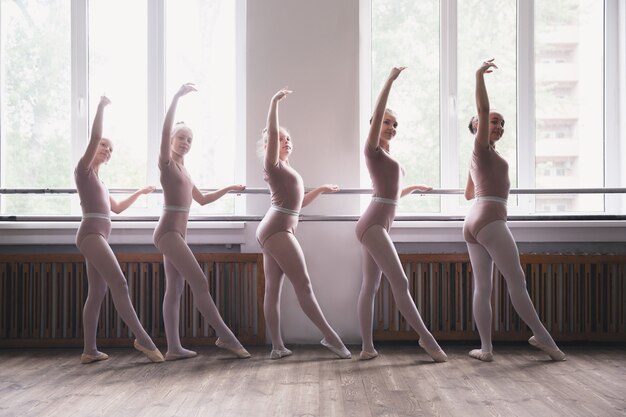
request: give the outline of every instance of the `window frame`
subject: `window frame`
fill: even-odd
[[[148,138],[160,138],[162,125],[169,99],[165,94],[166,82],[166,54],[165,47],[166,19],[166,0],[147,1],[147,57],[146,82],[149,87],[145,98],[147,110],[147,161],[156,161],[146,165],[146,176],[149,184],[159,184],[159,171],[156,163],[159,151],[159,141],[152,141]],[[89,91],[89,0],[70,0],[71,16],[71,103],[70,138],[71,160],[74,163],[80,159],[89,141],[90,121],[95,109],[90,108]],[[246,62],[246,13],[245,0],[235,0],[235,24],[236,114],[235,139],[234,143],[237,169],[233,166],[234,183],[245,183],[246,173],[246,142],[245,138],[246,114],[246,92],[245,88]],[[233,216],[245,215],[245,195],[235,200]],[[72,216],[81,212],[78,198],[72,198]],[[69,216],[55,214],[28,217],[65,218]],[[126,217],[144,217],[146,212],[134,215],[129,213]],[[158,214],[149,208],[149,215],[158,218]]]
[[[626,44],[624,40],[626,6],[618,0],[603,0],[604,13],[603,26],[604,40],[603,85],[604,184],[604,188],[615,188],[626,185],[626,174],[621,167],[626,163],[626,156],[621,156],[620,149],[626,146],[626,141],[619,138],[626,135],[624,119],[624,89],[626,84],[624,54],[619,54],[619,48]],[[516,30],[517,70],[516,100],[517,106],[517,137],[525,139],[517,143],[517,179],[518,189],[535,189],[535,152],[536,146],[535,89],[526,87],[535,85],[535,53],[534,26],[535,0],[516,0],[517,24]],[[457,180],[460,174],[458,161],[460,152],[459,145],[457,107],[458,85],[457,38],[457,0],[440,0],[440,34],[439,38],[440,54],[440,162],[441,189],[457,189]],[[372,108],[371,61],[372,0],[360,0],[360,88],[360,139],[362,148]],[[517,194],[517,206],[511,208],[511,213],[541,217],[547,213],[536,213],[535,194]],[[604,194],[604,211],[593,216],[610,216],[623,212],[626,207],[626,195]],[[457,195],[442,194],[441,199],[441,210],[439,215],[443,218],[462,214],[467,210],[459,205]],[[363,164],[360,168],[361,185],[369,184],[369,177]],[[368,200],[362,197],[360,206],[365,207]],[[609,175],[609,173],[619,173],[622,175]],[[606,86],[620,86],[611,89]],[[565,213],[581,215],[586,213]],[[462,190],[465,184],[459,184]]]

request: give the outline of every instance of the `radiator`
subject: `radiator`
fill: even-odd
[[[540,317],[557,341],[626,341],[626,256],[592,255],[521,255],[521,262],[527,277],[527,288]],[[81,255],[37,255],[0,255],[0,347],[59,346],[82,346],[82,308],[88,292],[84,260]],[[472,270],[467,255],[435,254],[429,255],[400,255],[408,278],[410,291],[427,326],[439,340],[478,340],[472,315]],[[226,323],[244,344],[265,344],[265,325],[262,313],[264,282],[261,254],[198,254],[197,258],[209,281],[210,291]],[[162,258],[160,254],[120,254],[118,258],[128,282],[133,304],[144,327],[160,344],[165,342],[162,319],[162,301],[165,288]],[[498,271],[494,271],[493,312],[493,340],[508,341],[525,340],[532,334],[516,314],[506,292],[506,285]],[[415,340],[416,336],[396,309],[388,284],[384,279],[375,303],[374,335],[376,340]],[[185,345],[211,344],[215,339],[214,333],[194,307],[192,295],[187,285],[181,303],[180,334]],[[109,294],[102,305],[98,334],[100,346],[128,346],[131,334],[116,312]]]
[[[521,263],[526,275],[526,283],[531,298],[542,321],[557,341],[626,341],[626,256],[602,255],[525,254],[521,256]],[[426,325],[438,340],[479,340],[472,314],[472,269],[467,254],[443,254],[421,255],[410,254],[399,256],[409,281],[409,288]],[[505,280],[494,267],[494,281],[492,302],[493,320],[493,339],[497,341],[519,341],[528,339],[532,334],[516,313],[508,296]],[[374,336],[376,340],[415,340],[417,336],[397,310],[387,281],[383,280],[376,299],[374,323]]]
[[[69,346],[83,346],[82,310],[87,294],[87,280],[84,259],[80,254],[37,255],[0,255],[0,347]],[[265,344],[265,325],[262,314],[264,282],[261,254],[197,254],[196,258],[208,279],[210,292],[225,322],[244,344]],[[161,254],[122,254],[117,257],[127,279],[132,302],[145,329],[158,342],[163,344],[165,335],[162,317],[162,303],[165,287],[162,258]],[[186,284],[181,303],[180,332],[183,343],[187,345],[201,345],[212,344],[217,337],[194,306],[191,290]],[[127,346],[132,337],[131,332],[118,315],[108,291],[101,310],[98,332],[98,343],[102,346]]]

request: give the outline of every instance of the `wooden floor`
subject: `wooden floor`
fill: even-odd
[[[621,346],[564,346],[569,361],[558,363],[550,362],[544,354],[526,345],[497,346],[495,362],[483,363],[467,357],[468,345],[443,345],[451,359],[445,364],[435,364],[415,346],[386,344],[379,347],[380,357],[371,361],[339,360],[320,346],[293,346],[294,356],[277,361],[268,360],[269,347],[251,348],[252,360],[237,360],[217,348],[200,348],[198,358],[161,364],[151,364],[140,354],[130,349],[109,349],[110,360],[88,365],[80,365],[78,350],[63,349],[37,350],[0,350],[0,416],[7,416],[284,416],[531,416],[611,416],[626,415],[626,350]],[[358,347],[351,346],[352,353],[358,356]]]

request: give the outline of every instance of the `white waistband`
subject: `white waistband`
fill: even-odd
[[[398,200],[391,199],[379,197],[372,197],[372,202],[397,206],[398,204]]]
[[[299,216],[299,212],[294,210],[289,209],[278,206],[273,206],[272,204],[271,208],[272,210],[277,211],[282,213],[287,214],[294,216]]]
[[[84,213],[82,217],[85,219],[86,218],[97,218],[101,219],[110,220],[110,214],[96,213]]]
[[[166,205],[162,207],[165,211],[184,212],[188,212],[190,211],[189,207],[175,206],[170,205]]]
[[[480,197],[476,197],[475,199],[477,202],[484,201],[497,202],[506,205],[508,200],[503,198],[491,196],[478,196]]]

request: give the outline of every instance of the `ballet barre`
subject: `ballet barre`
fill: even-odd
[[[611,188],[547,188],[543,189],[529,188],[516,188],[510,190],[510,194],[515,195],[563,194],[626,194],[626,188],[613,187]],[[1,188],[0,195],[51,194],[76,194],[77,190],[73,188]],[[426,195],[456,195],[465,193],[463,189],[443,188],[426,191],[416,191],[411,194]],[[333,194],[341,195],[346,194],[371,194],[373,189],[363,188],[345,188],[333,193],[323,193],[328,195]],[[228,193],[230,194],[269,194],[268,188],[247,188],[242,191],[234,191]],[[108,190],[110,194],[133,194],[138,189],[112,188]],[[216,191],[218,189],[207,189],[203,188],[199,191],[206,192]],[[162,189],[157,188],[153,193],[158,194],[162,194]],[[311,190],[307,188],[307,192]]]

